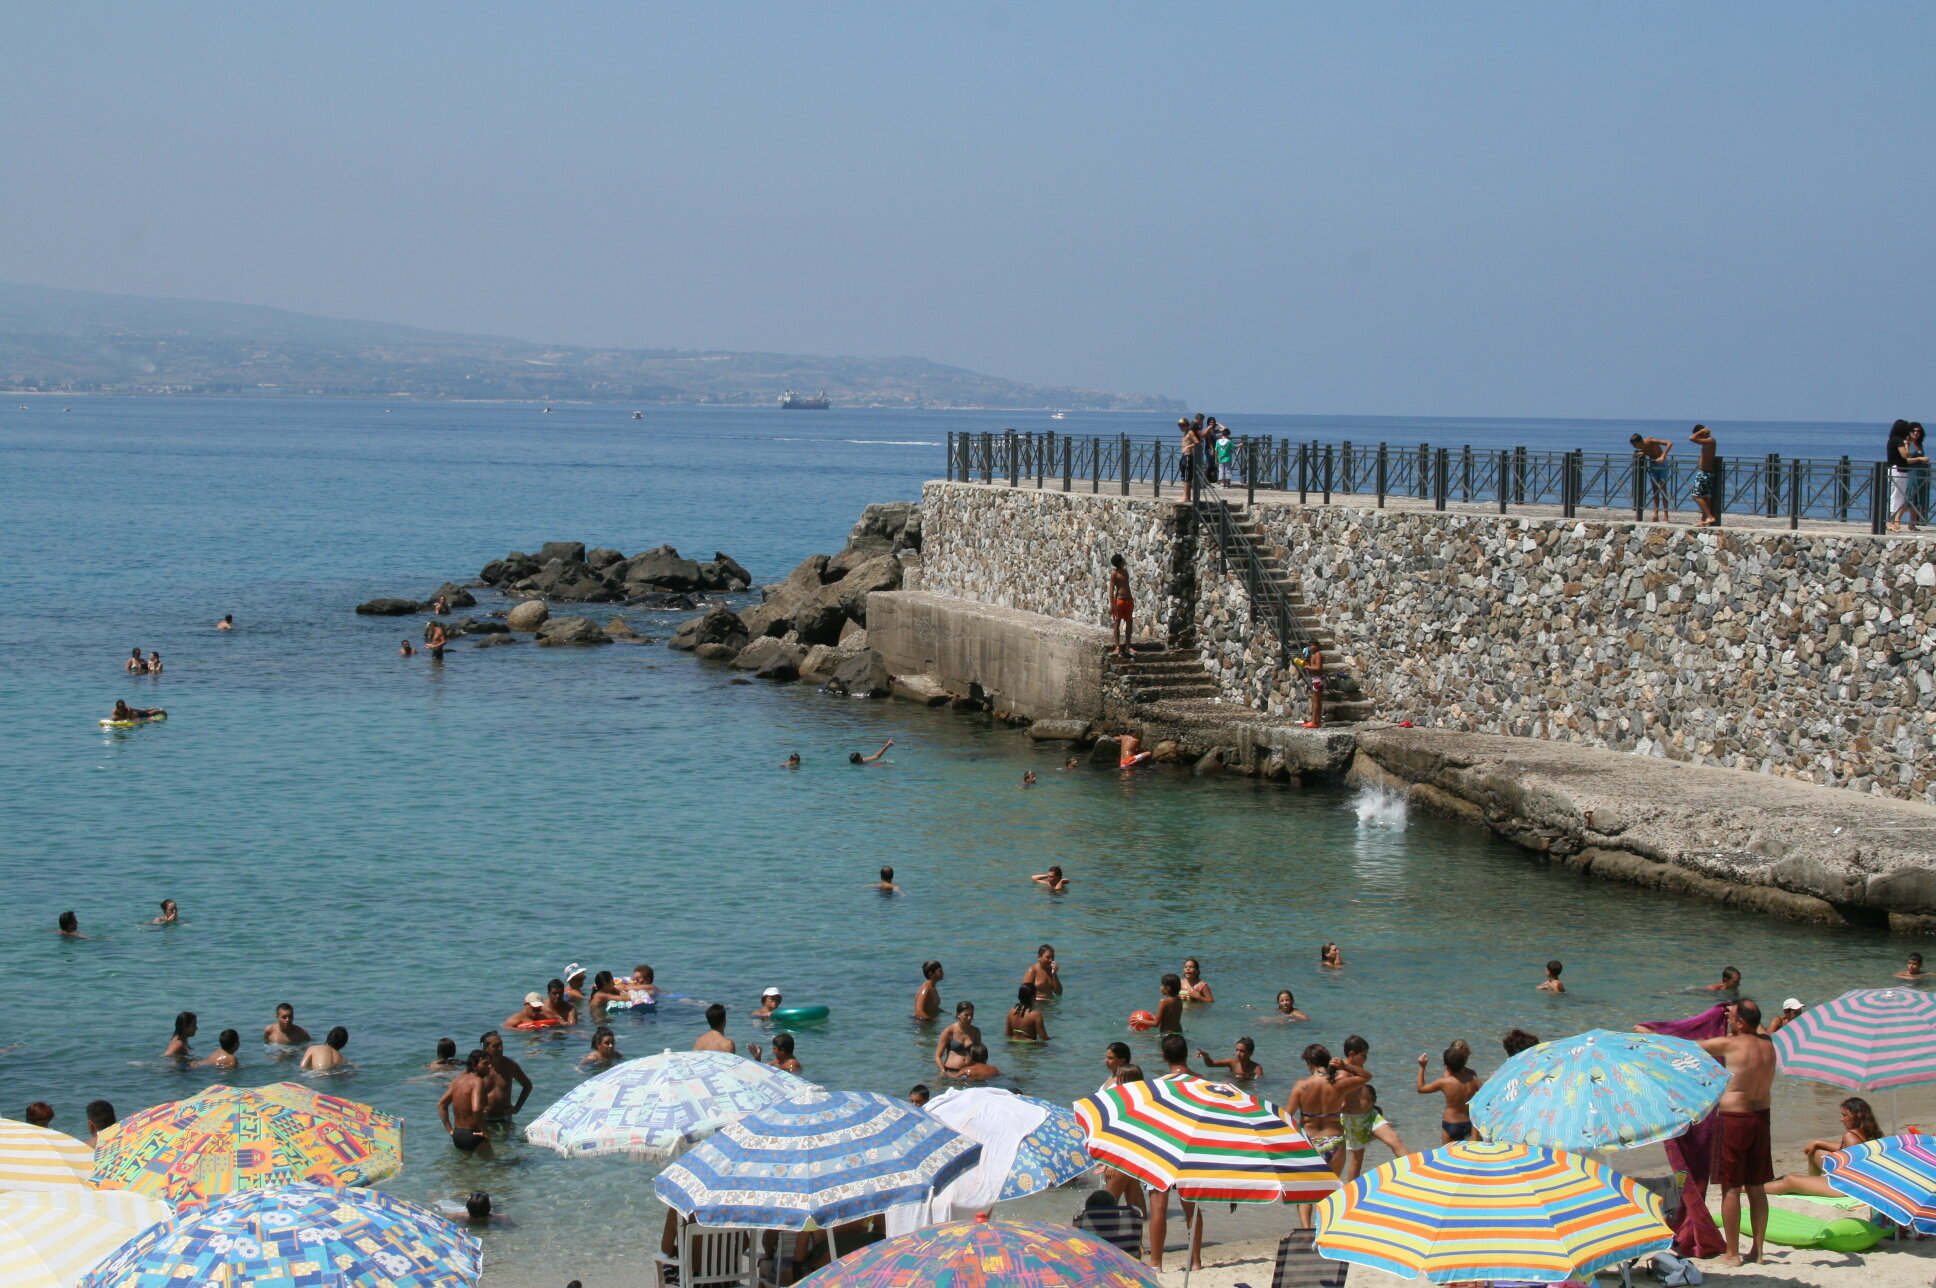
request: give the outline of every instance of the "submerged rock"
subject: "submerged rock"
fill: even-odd
[[[357,606],[355,612],[361,615],[393,616],[413,615],[423,610],[419,601],[390,597],[383,597],[370,600]]]
[[[589,618],[580,616],[573,616],[548,620],[538,631],[539,643],[547,645],[585,644],[608,644],[612,642],[611,637],[598,625]]]

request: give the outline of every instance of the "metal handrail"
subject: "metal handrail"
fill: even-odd
[[[1227,573],[1234,563],[1248,595],[1253,623],[1261,618],[1269,624],[1278,641],[1279,669],[1285,673],[1298,673],[1292,662],[1293,651],[1302,650],[1307,658],[1318,652],[1318,644],[1283,593],[1262,554],[1237,522],[1231,505],[1208,479],[1200,459],[1192,459],[1186,466],[1195,477],[1190,503],[1201,529],[1209,530],[1218,549],[1221,569]]]

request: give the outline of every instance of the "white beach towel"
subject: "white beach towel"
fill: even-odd
[[[887,1232],[890,1238],[941,1222],[964,1219],[993,1206],[1012,1169],[1020,1141],[1041,1126],[1048,1115],[1044,1109],[1003,1088],[953,1088],[927,1103],[924,1110],[983,1146],[979,1163],[934,1196],[929,1202],[897,1206],[887,1211]]]

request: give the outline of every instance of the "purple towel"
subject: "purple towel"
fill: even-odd
[[[1683,1134],[1664,1143],[1670,1166],[1686,1175],[1682,1193],[1683,1206],[1681,1220],[1675,1232],[1674,1249],[1681,1256],[1704,1258],[1720,1255],[1724,1248],[1723,1236],[1705,1205],[1705,1190],[1710,1178],[1718,1119],[1713,1113]],[[1646,1022],[1639,1027],[1648,1032],[1695,1041],[1725,1035],[1727,1024],[1727,1003],[1720,1003],[1697,1015],[1683,1020]]]

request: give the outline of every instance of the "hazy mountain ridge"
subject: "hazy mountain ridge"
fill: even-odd
[[[149,298],[0,283],[0,387],[15,390],[134,393],[272,394],[669,403],[772,403],[784,389],[826,393],[838,405],[1181,411],[1183,404],[1163,397],[1029,385],[912,357],[862,358],[710,351],[648,350],[547,345],[509,338],[440,332],[391,324],[325,318],[260,306]]]

